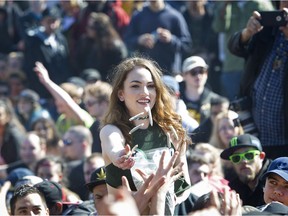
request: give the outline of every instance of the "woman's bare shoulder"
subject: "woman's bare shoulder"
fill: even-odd
[[[121,130],[116,126],[112,124],[108,124],[104,126],[103,126],[100,131],[100,136],[104,135],[108,135],[115,132],[117,133],[121,133],[122,134]]]
[[[121,131],[117,126],[110,124],[106,124],[100,131],[100,137],[102,149],[104,151],[111,151],[113,150],[111,149],[116,147],[116,149],[121,148],[121,150],[124,146],[125,140]]]

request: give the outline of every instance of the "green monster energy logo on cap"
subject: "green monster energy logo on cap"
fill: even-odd
[[[237,145],[237,137],[233,137],[230,141],[230,146],[232,147]]]

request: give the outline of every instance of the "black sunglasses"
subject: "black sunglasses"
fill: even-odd
[[[201,75],[205,73],[206,73],[206,69],[198,67],[199,68],[195,68],[189,71],[190,75],[193,76],[197,76],[198,74],[202,74]]]

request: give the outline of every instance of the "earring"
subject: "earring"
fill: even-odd
[[[118,99],[122,102],[125,100],[123,99],[125,98],[121,97]]]

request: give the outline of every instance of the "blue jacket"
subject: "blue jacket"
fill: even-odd
[[[130,51],[135,52],[134,51],[146,54],[153,59],[165,70],[167,70],[163,72],[167,74],[176,73],[180,73],[183,59],[191,55],[190,54],[192,45],[192,41],[186,22],[181,13],[177,11],[167,4],[164,9],[158,12],[153,12],[148,6],[143,8],[143,10],[135,14],[132,18],[130,23],[124,36],[124,40],[129,50]],[[157,41],[153,49],[148,49],[138,44],[138,39],[142,34],[155,32],[158,27],[166,29],[170,31],[172,35],[172,39],[171,43],[164,43]]]

